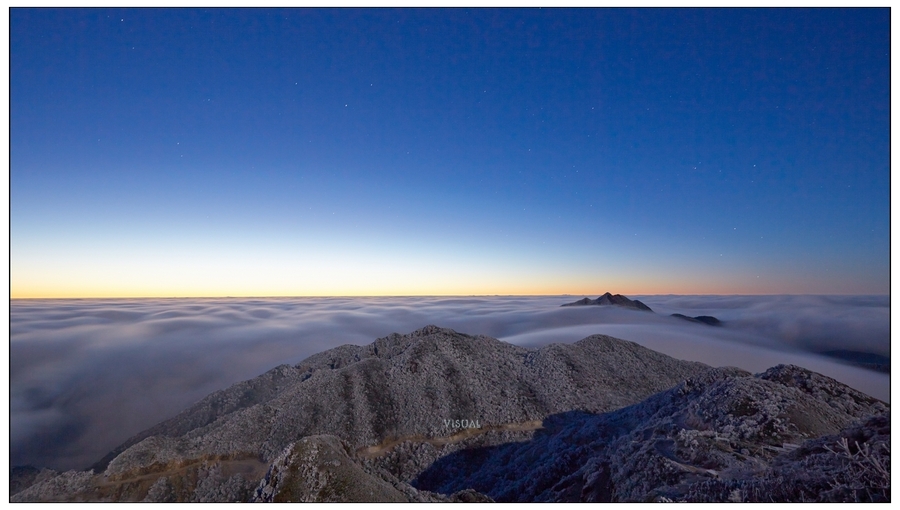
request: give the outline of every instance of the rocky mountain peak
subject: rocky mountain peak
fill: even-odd
[[[653,312],[650,307],[638,300],[633,300],[620,294],[614,294],[607,292],[596,299],[591,299],[586,297],[574,302],[561,305],[562,307],[577,306],[616,306],[644,311]],[[703,324],[711,326],[721,326],[722,322],[715,317],[703,315],[694,317],[690,317],[679,313],[675,313],[670,316],[680,319],[699,324]]]
[[[652,309],[638,300],[632,300],[620,294],[613,294],[607,292],[594,300],[584,298],[575,302],[561,305],[562,306],[579,306],[592,305],[607,306],[612,305],[652,312]]]

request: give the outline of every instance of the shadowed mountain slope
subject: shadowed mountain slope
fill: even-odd
[[[692,379],[633,406],[603,414],[568,412],[545,419],[545,428],[530,441],[460,451],[438,460],[412,483],[418,489],[449,493],[462,487],[482,492],[498,501],[614,501],[880,501],[889,500],[889,462],[890,426],[885,404],[829,378],[795,366],[778,366],[756,376],[734,369],[720,369]],[[882,466],[864,465],[867,459],[857,459],[857,468],[849,469],[847,456],[839,452],[842,437],[856,438],[860,445]]]

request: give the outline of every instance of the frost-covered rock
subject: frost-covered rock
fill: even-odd
[[[282,365],[258,377],[214,393],[177,416],[133,437],[98,463],[94,472],[14,470],[11,476],[12,501],[421,501],[720,501],[779,500],[889,501],[889,406],[831,379],[795,366],[778,366],[756,376],[735,368],[714,369],[699,363],[677,360],[626,341],[596,334],[573,344],[554,344],[534,350],[432,326],[404,335],[394,334],[364,346],[345,345],[313,356],[295,366]]]
[[[392,438],[412,436],[441,437],[456,432],[446,426],[447,422],[476,421],[483,427],[539,420],[551,414],[573,409],[602,412],[626,406],[710,369],[703,364],[677,360],[629,342],[601,335],[592,336],[573,344],[555,344],[533,351],[488,337],[463,335],[452,330],[430,326],[406,335],[393,334],[366,346],[342,346],[313,356],[294,367],[281,366],[258,378],[211,395],[188,410],[134,438],[104,467],[110,476],[149,465],[205,456],[227,456],[236,453],[257,454],[270,461],[298,438],[316,435],[335,435],[356,449],[377,444]]]
[[[85,492],[89,490],[94,473],[90,471],[80,471],[70,470],[37,482],[10,497],[10,502],[48,502],[69,500],[71,495]]]
[[[359,463],[347,443],[333,436],[310,436],[302,439],[287,447],[272,463],[267,474],[257,487],[250,501],[259,502],[429,502],[452,501],[491,501],[486,497],[468,489],[448,497],[419,491],[375,467]]]
[[[419,488],[444,493],[470,487],[500,501],[726,501],[730,500],[829,501],[889,499],[889,489],[870,480],[886,480],[878,467],[889,475],[889,425],[869,434],[856,433],[862,444],[874,441],[860,458],[843,466],[835,460],[840,455],[827,451],[819,435],[835,434],[865,419],[864,430],[872,430],[889,411],[886,405],[831,379],[798,367],[780,366],[756,376],[734,369],[716,369],[627,408],[608,413],[563,413],[545,420],[546,430],[529,441],[458,452],[438,460],[412,483]],[[844,494],[826,490],[830,480],[857,480],[844,483]],[[783,492],[762,490],[778,485]],[[810,452],[825,458],[809,457]]]

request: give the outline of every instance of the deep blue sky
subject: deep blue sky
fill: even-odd
[[[11,9],[10,16],[11,287],[13,297],[425,294],[774,293],[889,293],[890,13],[889,9],[642,9],[450,9],[237,9]]]

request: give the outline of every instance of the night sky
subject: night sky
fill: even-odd
[[[10,9],[10,181],[11,297],[272,296],[357,295],[627,294],[888,294],[890,266],[890,10],[503,9],[262,9]]]

